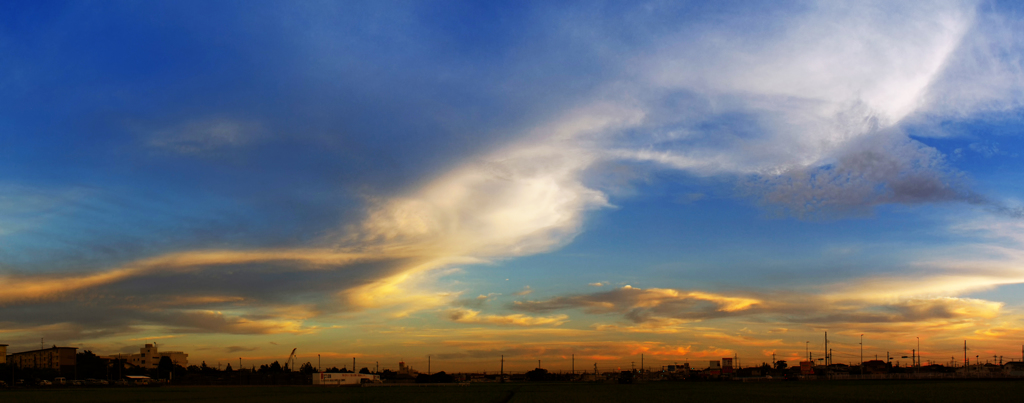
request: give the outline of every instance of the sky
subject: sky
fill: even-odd
[[[965,341],[971,360],[1024,359],[1024,39],[1024,9],[1010,1],[707,2],[187,1],[7,2],[0,4],[0,338],[12,353],[58,344],[103,355],[136,352],[145,342],[188,353],[190,363],[258,365],[284,360],[295,347],[299,363],[396,369],[401,360],[422,371],[466,371],[507,370],[607,370],[688,362],[697,368],[724,357],[738,357],[741,366],[824,357],[825,332],[837,364],[891,356],[894,363],[920,350],[925,363],[963,363]]]

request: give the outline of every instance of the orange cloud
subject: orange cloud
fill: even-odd
[[[512,325],[521,326],[542,326],[546,325],[557,326],[565,323],[568,319],[568,315],[563,314],[545,317],[533,317],[522,314],[500,315],[480,315],[478,311],[467,309],[456,309],[448,311],[448,317],[453,321],[461,323],[482,324]]]
[[[338,266],[372,258],[370,254],[340,252],[332,249],[272,249],[268,250],[236,251],[227,250],[195,251],[166,254],[152,258],[137,261],[115,268],[88,274],[6,275],[0,275],[0,281],[6,288],[4,293],[0,293],[0,304],[7,304],[21,301],[57,298],[66,293],[95,287],[145,275],[171,272],[176,273],[196,271],[208,266],[229,265],[276,261],[292,261],[305,263],[312,269],[325,265]]]

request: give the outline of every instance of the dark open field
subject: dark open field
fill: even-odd
[[[239,386],[67,389],[0,390],[0,402],[151,402],[189,401],[194,402],[400,402],[405,403],[428,402],[583,402],[606,401],[715,401],[748,402],[780,401],[793,402],[861,402],[870,401],[917,402],[1007,401],[1020,401],[1024,395],[1024,381],[835,381],[829,382],[715,383],[653,383],[628,385],[575,383],[532,383],[474,384],[467,386],[402,386],[365,388],[351,387],[275,386]]]

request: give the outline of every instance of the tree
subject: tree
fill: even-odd
[[[531,381],[543,381],[548,380],[549,374],[547,370],[542,368],[536,368],[536,369],[529,371],[525,374],[526,378]]]
[[[224,371],[227,372],[233,372],[233,368],[232,368],[230,363],[228,363]]]
[[[200,372],[207,375],[214,374],[219,371],[216,368],[208,367],[204,360],[200,365],[199,370]]]
[[[361,374],[370,374],[369,368],[365,367],[359,370],[360,375]]]
[[[314,368],[309,361],[301,366],[300,367],[299,372],[305,374],[311,374],[317,372],[315,368]]]
[[[775,367],[776,370],[780,370],[781,371],[785,370],[788,366],[787,362],[783,360],[781,360],[776,362]]]
[[[107,376],[107,361],[94,354],[90,350],[86,350],[76,354],[76,358],[77,374],[79,378],[86,378],[105,379]]]
[[[451,383],[455,381],[453,376],[447,374],[443,371],[429,375],[427,375],[422,373],[417,376],[415,380],[416,383]]]
[[[169,356],[162,356],[159,361],[158,368],[159,374],[170,374],[174,369],[174,364]],[[158,378],[160,377],[158,374]]]

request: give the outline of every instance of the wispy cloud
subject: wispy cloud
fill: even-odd
[[[635,322],[643,322],[649,320],[651,316],[661,316],[679,319],[701,319],[722,316],[751,309],[763,304],[759,299],[727,296],[711,293],[694,291],[688,292],[669,289],[642,289],[628,286],[605,292],[559,297],[541,301],[517,301],[512,305],[515,309],[533,312],[544,312],[561,309],[583,308],[589,313],[604,313],[617,312],[622,313]]]
[[[568,315],[562,314],[543,317],[538,317],[521,314],[499,315],[481,315],[479,311],[467,309],[455,309],[449,311],[447,315],[450,320],[461,323],[480,324],[506,325],[527,326],[558,326],[568,321]]]
[[[262,139],[265,135],[265,131],[259,122],[220,118],[211,118],[186,122],[175,127],[156,130],[149,133],[149,146],[169,150],[176,153],[192,155],[201,155],[224,149],[246,145]]]
[[[0,304],[6,304],[28,300],[44,300],[58,298],[69,293],[139,277],[198,271],[211,266],[238,265],[252,263],[274,261],[292,261],[306,264],[306,269],[316,270],[325,267],[345,265],[368,257],[364,254],[342,252],[332,249],[286,249],[284,250],[264,250],[242,251],[234,250],[196,251],[173,253],[129,263],[120,267],[82,274],[26,275],[0,275],[4,283],[12,287],[10,291],[0,295]]]
[[[33,229],[56,217],[60,217],[64,213],[78,201],[86,197],[90,192],[85,189],[76,188],[68,189],[42,189],[34,187],[0,182],[0,237],[6,236],[19,232]]]
[[[511,295],[516,296],[524,296],[533,293],[533,290],[529,287],[531,286],[525,286],[523,290],[516,292]]]
[[[159,340],[179,337],[181,336],[175,335],[161,335],[163,336],[142,337],[129,339],[129,341],[140,341]]]
[[[627,323],[599,323],[594,325],[594,330],[635,333],[676,333],[688,330],[696,322],[726,321],[738,319],[768,323],[786,323],[803,326],[812,324],[855,327],[874,324],[935,323],[969,320],[983,320],[996,318],[1002,311],[1003,303],[969,298],[945,297],[912,297],[916,290],[904,290],[905,294],[879,297],[870,285],[887,281],[864,280],[865,287],[853,287],[846,292],[826,288],[818,294],[798,291],[779,291],[756,297],[667,289],[640,289],[628,286],[611,291],[555,297],[540,301],[517,301],[512,304],[513,309],[531,312],[554,312],[579,309],[590,315],[616,314]]]
[[[860,214],[868,212],[874,206],[894,203],[911,204],[954,201],[973,202],[978,198],[962,182],[959,175],[946,165],[944,157],[935,150],[898,134],[890,135],[883,134],[855,140],[833,162],[820,166],[798,167],[787,169],[778,175],[758,175],[745,183],[746,190],[752,192],[769,208],[779,208],[791,215],[803,218],[830,217],[849,213]]]

